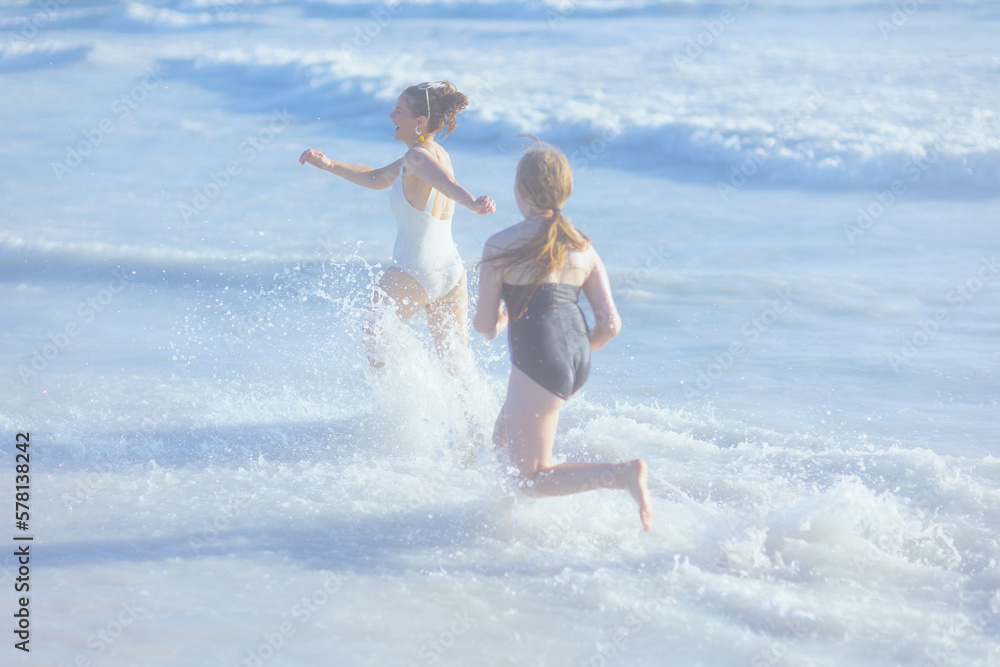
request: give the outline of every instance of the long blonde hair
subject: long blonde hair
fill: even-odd
[[[521,197],[541,209],[543,217],[538,233],[525,241],[492,256],[487,261],[502,270],[518,267],[528,270],[530,278],[523,300],[513,308],[508,304],[509,313],[517,312],[515,319],[523,316],[530,298],[547,277],[564,266],[572,252],[586,250],[590,244],[588,237],[578,230],[562,212],[562,208],[572,192],[573,180],[571,168],[564,154],[554,147],[545,146],[536,138],[529,135],[520,135],[533,139],[538,144],[522,156],[516,171],[516,187]]]

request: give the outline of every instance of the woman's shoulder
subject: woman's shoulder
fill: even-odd
[[[440,164],[450,166],[451,164],[450,156],[445,149],[435,142],[432,147],[430,146],[418,145],[411,148],[405,153],[403,159],[406,165],[412,167],[418,166],[424,161],[430,159],[435,161]]]

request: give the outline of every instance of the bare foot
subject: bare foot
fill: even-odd
[[[645,530],[650,532],[655,514],[650,496],[647,488],[648,472],[648,467],[644,460],[639,459],[630,462],[635,473],[635,478],[628,478],[628,489],[639,506],[639,511],[640,519]]]

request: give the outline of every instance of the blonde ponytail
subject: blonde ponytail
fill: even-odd
[[[538,148],[531,149],[523,156],[517,167],[516,186],[521,196],[543,210],[543,223],[535,236],[490,258],[488,262],[504,269],[519,268],[530,275],[529,286],[519,304],[508,304],[508,309],[517,319],[523,316],[532,295],[549,276],[563,267],[572,252],[585,250],[590,244],[589,239],[572,224],[571,220],[562,214],[562,207],[572,192],[572,171],[564,155],[558,149],[543,146],[536,138],[530,137],[538,143]]]

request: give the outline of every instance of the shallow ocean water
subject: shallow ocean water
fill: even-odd
[[[1000,657],[998,612],[997,305],[998,56],[986,29],[1000,17],[995,3],[924,3],[897,26],[883,3],[589,4],[97,3],[3,7],[0,286],[7,315],[3,331],[2,438],[30,430],[32,443],[32,656],[6,646],[15,664],[399,665],[990,665]],[[590,382],[564,409],[556,452],[568,460],[646,458],[659,517],[653,533],[642,534],[630,499],[612,491],[533,502],[509,491],[491,453],[466,433],[462,406],[488,428],[503,397],[508,366],[504,341],[471,343],[481,381],[469,396],[442,375],[419,317],[393,336],[403,364],[374,386],[363,371],[358,312],[392,248],[393,226],[385,197],[296,164],[310,146],[346,161],[379,166],[397,158],[387,108],[403,84],[438,78],[454,79],[474,100],[448,143],[461,183],[500,204],[494,217],[455,216],[455,239],[470,269],[488,235],[516,220],[511,184],[524,130],[561,146],[573,163],[577,187],[566,211],[591,237],[610,270],[625,329],[595,360]],[[15,560],[0,560],[4,608],[14,611]]]

